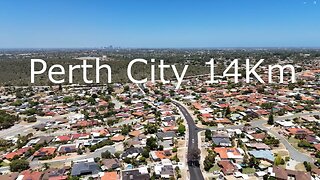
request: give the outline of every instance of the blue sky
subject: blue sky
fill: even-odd
[[[308,0],[202,0],[195,1],[181,0],[115,0],[111,1],[103,0],[8,0],[0,2],[0,48],[58,48],[95,47],[108,46],[160,48],[169,47],[175,48],[184,47],[320,47],[320,1]]]

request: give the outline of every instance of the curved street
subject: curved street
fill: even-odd
[[[279,134],[279,133],[272,130],[271,129],[264,126],[267,122],[267,120],[258,120],[250,122],[251,126],[260,128],[263,130],[265,130],[271,134],[279,139],[281,143],[285,146],[289,153],[291,158],[296,161],[302,162],[306,161],[309,162],[313,162],[313,158],[299,151],[290,144],[286,138]],[[320,112],[309,112],[305,113],[299,113],[287,116],[274,117],[275,121],[279,121],[289,119],[291,119],[303,116],[310,115],[320,115]],[[236,129],[241,128],[244,126],[242,125],[235,125],[233,126],[226,126],[222,129]],[[211,127],[210,130],[216,130],[219,128],[215,127]]]
[[[274,131],[269,128],[265,127],[264,125],[266,122],[266,120],[260,120],[256,121],[253,121],[251,124],[252,126],[262,128],[260,129],[265,130],[267,131],[279,139],[281,143],[285,145],[286,149],[289,151],[290,155],[290,157],[294,160],[301,162],[307,161],[308,162],[313,162],[313,158],[299,151],[290,144],[286,138],[281,135],[277,132]],[[320,112],[309,112],[307,113],[298,113],[293,115],[287,116],[275,117],[275,121],[278,121],[287,119],[291,119],[303,116],[310,115],[320,115]]]

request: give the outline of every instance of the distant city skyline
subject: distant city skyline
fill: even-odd
[[[119,1],[107,1],[99,0],[95,1],[75,0],[66,1],[60,0],[50,1],[30,0],[26,1],[20,0],[0,1],[0,48],[96,48],[110,46],[128,48],[195,48],[262,47],[320,47],[320,5],[318,1],[312,0],[249,0],[241,1],[225,0],[211,1],[207,0],[199,1],[180,0],[174,1],[165,0],[159,1],[131,1],[127,0]]]

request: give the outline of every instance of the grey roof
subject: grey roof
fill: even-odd
[[[137,170],[132,170],[122,171],[122,180],[150,180],[150,175],[148,174],[142,174],[138,171],[140,170],[135,169]]]
[[[174,121],[175,119],[175,117],[173,116],[167,116],[163,118],[163,121]]]
[[[171,140],[165,140],[163,141],[158,141],[158,144],[163,146],[164,149],[169,148],[173,145],[173,141]]]
[[[127,149],[126,149],[122,155],[122,158],[128,157],[127,156],[132,154],[137,153],[139,154],[143,152],[143,149],[141,148],[131,147]]]
[[[174,171],[173,166],[166,165],[162,167],[161,170],[161,175],[165,175],[174,176]]]
[[[168,131],[166,132],[162,132],[156,133],[157,138],[171,138],[176,137],[176,133],[172,131]]]
[[[71,175],[74,176],[78,176],[88,174],[99,174],[97,173],[101,172],[100,168],[98,164],[94,162],[80,162],[75,164],[74,164],[71,171]]]
[[[106,169],[115,169],[120,167],[120,165],[121,165],[119,160],[117,159],[104,159],[106,160],[102,160],[102,162]]]
[[[214,144],[218,145],[227,144],[231,144],[231,142],[229,138],[221,137],[213,137],[212,140],[214,143]]]

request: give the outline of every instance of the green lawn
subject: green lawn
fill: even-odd
[[[215,171],[220,171],[221,169],[216,163],[213,168],[212,166],[212,168],[208,171],[211,173],[213,173]]]
[[[299,141],[300,140],[293,137],[291,137],[288,139],[289,143],[293,144],[297,144]]]
[[[250,167],[246,168],[243,168],[242,171],[243,174],[251,174],[255,173],[255,169],[253,168],[248,168]]]
[[[9,164],[4,162],[1,162],[0,165],[0,167],[9,166]]]

